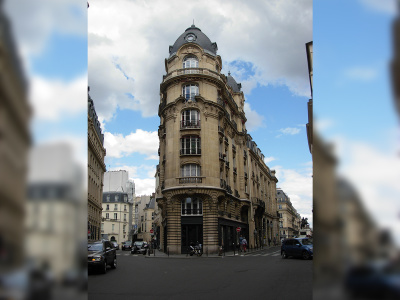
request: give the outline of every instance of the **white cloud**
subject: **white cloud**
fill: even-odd
[[[266,157],[264,158],[264,162],[267,164],[272,161],[276,160],[276,158],[271,156],[272,157]]]
[[[299,170],[289,169],[285,169],[280,166],[270,167],[276,170],[276,176],[279,181],[277,187],[280,187],[290,198],[293,205],[297,211],[302,217],[308,217],[308,222],[312,225],[313,220],[312,215],[312,170],[309,166],[303,169]]]
[[[246,127],[249,132],[253,131],[259,128],[260,127],[265,127],[265,124],[263,123],[264,119],[264,117],[256,112],[257,111],[252,110],[249,103],[245,103],[244,106],[244,110],[247,118]]]
[[[87,36],[87,20],[86,5],[80,0],[39,0],[35,1],[17,0],[7,0],[4,4],[5,10],[11,21],[13,31],[18,47],[17,49],[21,54],[24,59],[24,64],[28,66],[28,57],[38,55],[43,51],[54,32],[83,36]]]
[[[135,192],[136,196],[143,195],[150,195],[153,193],[155,193],[155,179],[153,178],[142,179],[138,178],[131,178],[134,180],[135,184]]]
[[[378,71],[370,67],[353,67],[346,70],[345,71],[345,76],[349,79],[360,81],[370,81],[376,78]]]
[[[374,11],[386,13],[392,15],[396,14],[397,9],[396,5],[397,0],[360,0],[361,4],[362,4],[369,9],[373,10]]]
[[[137,166],[133,166],[121,165],[122,166],[113,167],[109,169],[107,167],[107,171],[117,171],[124,170],[128,172],[128,177],[130,178],[135,177],[137,176],[137,172],[138,168]]]
[[[389,149],[385,151],[379,150],[376,146],[362,142],[352,141],[342,138],[337,140],[339,152],[338,156],[341,162],[339,171],[341,175],[349,180],[350,184],[354,187],[360,198],[365,204],[367,209],[377,223],[386,228],[391,228],[394,232],[393,236],[397,238],[398,245],[400,243],[400,224],[399,220],[400,208],[400,204],[398,198],[400,191],[399,178],[400,180],[400,160],[395,150]]]
[[[213,41],[218,43],[219,52],[224,62],[243,61],[253,65],[252,76],[246,76],[240,67],[233,70],[232,75],[238,74],[238,82],[242,81],[247,94],[257,85],[286,84],[293,93],[309,96],[309,84],[307,75],[307,63],[305,57],[305,43],[312,40],[312,1],[269,1],[257,0],[247,3],[237,0],[226,2],[212,1],[205,5],[199,0],[189,2],[182,0],[168,2],[157,0],[149,2],[120,0],[111,1],[99,0],[92,3],[88,11],[89,37],[89,84],[92,88],[91,96],[98,101],[98,114],[108,121],[118,108],[138,110],[145,116],[157,115],[159,99],[159,85],[165,72],[163,60],[169,56],[168,48],[191,23],[193,17],[196,25]],[[224,67],[225,74],[229,71]]]
[[[29,96],[34,112],[34,117],[36,120],[57,121],[79,114],[87,110],[87,102],[83,100],[87,99],[87,92],[86,88],[87,84],[87,77],[86,74],[70,82],[67,82],[56,79],[46,79],[39,76],[33,76],[31,79],[31,87],[29,92]]]
[[[121,134],[113,134],[109,132],[104,132],[104,142],[108,157],[113,157],[120,158],[124,156],[130,155],[133,153],[138,153],[146,155],[148,159],[157,159],[158,161],[158,156],[157,152],[159,144],[158,133],[157,131],[151,132],[145,131],[138,128],[135,133],[131,133],[125,137]]]
[[[314,117],[314,121],[313,125],[315,130],[320,133],[331,128],[335,125],[335,122],[331,119],[318,119]]]
[[[295,135],[299,133],[300,131],[300,129],[298,128],[293,128],[287,127],[289,128],[285,128],[279,129],[279,132],[283,133],[281,134],[290,135]]]

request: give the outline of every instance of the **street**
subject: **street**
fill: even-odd
[[[263,299],[271,297],[276,297],[280,299],[287,299],[295,297],[297,299],[312,299],[312,260],[306,260],[292,258],[284,259],[280,258],[280,247],[275,247],[241,256],[209,257],[186,257],[185,255],[165,257],[147,257],[143,255],[133,255],[126,251],[117,250],[118,267],[114,270],[109,269],[105,275],[94,273],[89,274],[88,299],[132,299],[133,297],[143,299],[250,299],[254,298]]]

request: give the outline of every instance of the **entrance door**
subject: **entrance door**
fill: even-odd
[[[196,241],[203,245],[203,225],[198,224],[194,225],[190,224],[183,224],[181,228],[181,253],[183,254],[188,253],[188,249],[191,242],[192,243],[196,244]]]

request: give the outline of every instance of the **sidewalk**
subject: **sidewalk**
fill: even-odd
[[[207,254],[205,251],[200,258],[195,255],[191,256],[188,254],[168,254],[158,250],[156,250],[151,254],[146,254],[145,258],[170,258],[187,259],[208,258],[223,258],[228,257],[243,256],[263,251],[264,250],[272,249],[276,248],[277,249],[281,247],[279,246],[266,246],[262,248],[250,249],[248,249],[248,251],[244,253],[242,253],[235,251],[230,251],[222,253],[222,257],[217,254]]]

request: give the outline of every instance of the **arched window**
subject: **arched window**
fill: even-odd
[[[202,215],[202,199],[198,197],[188,197],[181,200],[181,209],[182,215]]]
[[[185,98],[186,100],[190,100],[194,101],[195,100],[195,96],[198,96],[199,94],[199,89],[198,85],[194,84],[189,84],[191,85],[186,85],[182,87],[182,94]]]
[[[198,68],[198,60],[196,56],[192,55],[189,55],[185,57],[183,61],[183,68]]]
[[[201,155],[200,138],[199,136],[183,136],[181,139],[181,147],[180,154],[183,155]]]
[[[200,128],[200,114],[198,110],[183,110],[181,116],[181,128]]]

